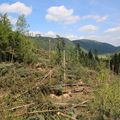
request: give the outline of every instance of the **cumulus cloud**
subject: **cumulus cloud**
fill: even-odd
[[[14,13],[27,15],[31,14],[32,10],[32,8],[27,6],[23,3],[19,2],[15,2],[17,3],[10,4],[6,3],[0,4],[0,12],[3,13]]]
[[[9,21],[10,19],[11,24],[14,24],[12,25],[16,24],[17,20],[18,19],[11,16],[8,16]]]
[[[94,32],[98,30],[98,27],[93,25],[86,25],[79,28],[80,33],[81,32]]]
[[[97,21],[98,22],[102,22],[106,20],[107,20],[108,16],[104,16],[94,15],[89,15],[85,16],[82,16],[81,19],[93,19]]]
[[[52,21],[57,22],[61,22],[67,24],[75,23],[80,20],[93,19],[97,22],[105,22],[103,21],[107,20],[108,16],[107,15],[105,16],[93,15],[79,16],[74,15],[74,10],[73,9],[69,9],[64,6],[53,6],[49,8],[48,7],[47,14],[45,17],[46,19]]]
[[[57,22],[61,22],[67,24],[69,24],[77,22],[79,20],[79,16],[76,16],[72,14],[74,13],[73,9],[68,9],[64,6],[52,6],[54,7],[50,7],[47,11],[46,19],[52,21]]]
[[[120,26],[118,26],[116,27],[110,28],[105,31],[105,33],[116,33],[120,32]]]

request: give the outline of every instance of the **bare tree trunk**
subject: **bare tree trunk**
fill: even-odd
[[[14,50],[12,50],[11,62],[12,63],[13,62]]]
[[[51,40],[49,38],[49,59],[51,59]]]
[[[66,53],[64,49],[63,53],[64,52],[63,58],[63,62],[64,74],[64,82],[66,79],[66,54],[64,53]]]
[[[77,49],[77,62],[79,62],[79,51]]]
[[[51,68],[51,40],[49,38],[49,56],[50,68],[50,86],[51,84],[51,71],[52,73]]]

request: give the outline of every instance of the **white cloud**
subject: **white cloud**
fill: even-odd
[[[97,40],[97,36],[93,34],[93,35],[84,36],[84,39]]]
[[[14,24],[12,25],[16,24],[17,20],[18,19],[11,16],[8,16],[9,21],[10,19],[11,24]]]
[[[86,25],[79,28],[80,33],[81,32],[94,32],[98,30],[98,27],[93,25]]]
[[[48,7],[46,18],[48,20],[56,22],[61,22],[67,24],[75,23],[80,20],[93,19],[97,21],[95,22],[102,22],[106,20],[107,20],[108,16],[107,15],[105,16],[93,15],[79,16],[74,15],[74,10],[73,9],[69,9],[64,6],[54,6],[49,8]]]
[[[67,34],[69,35],[64,35],[64,37],[69,39],[72,40],[83,39],[85,37],[83,36],[79,36],[71,34]]]
[[[0,12],[3,13],[14,13],[27,15],[31,14],[32,10],[32,8],[27,6],[23,3],[19,2],[15,2],[17,3],[10,4],[6,3],[0,4]]]
[[[94,15],[89,15],[85,16],[82,16],[81,19],[93,19],[97,21],[98,22],[102,22],[106,20],[107,20],[108,16],[104,16]]]
[[[71,34],[72,35],[66,35],[65,37],[71,40],[75,40],[84,39],[96,40],[97,38],[97,36],[93,34],[93,35],[80,36],[76,36]]]
[[[52,31],[49,31],[45,34],[44,35],[48,37],[52,37],[55,38],[57,34],[56,33]]]
[[[38,31],[29,31],[29,35],[35,37],[36,35],[40,35],[43,36],[44,34],[42,32]]]
[[[31,36],[35,36],[40,35],[42,36],[55,38],[57,34],[58,33],[52,32],[54,31],[49,31],[45,33],[38,31],[29,31],[29,35]]]
[[[110,28],[105,31],[107,33],[116,33],[120,32],[120,26],[116,27]]]
[[[50,7],[47,11],[46,19],[51,21],[60,22],[67,24],[69,24],[77,22],[79,20],[79,16],[76,16],[72,14],[74,13],[73,9],[68,9],[64,6],[52,6],[54,7]]]

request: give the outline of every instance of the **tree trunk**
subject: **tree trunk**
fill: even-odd
[[[66,79],[66,58],[65,60],[66,57],[65,50],[63,51],[64,53],[63,58],[63,62],[64,74],[64,82]]]
[[[49,77],[50,81],[49,83],[51,86],[51,76],[52,72],[51,67],[51,40],[49,38],[49,56],[50,68],[50,77],[49,75],[50,79]]]

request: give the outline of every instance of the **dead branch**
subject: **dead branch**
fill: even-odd
[[[62,110],[41,110],[43,111],[39,111],[27,112],[13,116],[15,117],[24,116],[24,115],[35,114],[41,113],[54,112],[58,112]]]
[[[84,88],[80,88],[82,89],[74,89],[70,91],[63,91],[63,94],[66,94],[70,92],[71,93],[77,93],[85,91],[84,90]]]
[[[91,101],[89,100],[85,100],[87,101],[83,101],[83,102],[73,106],[73,108],[82,107],[86,107],[88,106],[86,104]]]
[[[36,103],[29,103],[31,104],[27,104],[19,106],[14,107],[8,110],[13,111],[15,110],[18,109],[25,107],[28,107],[35,104]]]
[[[91,87],[91,85],[85,84],[63,84],[60,86],[64,87],[68,87],[79,86]],[[55,88],[55,86],[51,86],[51,88]]]
[[[44,79],[40,80],[40,82],[36,84],[35,88],[36,87],[39,85],[42,85],[49,76],[53,74],[54,68],[48,72],[43,78]]]
[[[61,112],[58,112],[57,114],[62,116],[65,117],[66,117],[72,120],[77,120],[77,119],[66,114]]]
[[[53,103],[56,105],[69,107],[75,108],[80,107],[87,107],[87,105],[86,104],[91,101],[89,100],[85,100],[87,101],[84,101],[78,104],[65,103]]]
[[[46,74],[45,75],[42,80],[41,79],[38,83],[37,82],[35,86],[31,88],[31,90],[37,87],[39,86],[37,85],[43,85],[45,81],[49,76],[49,75],[53,75],[52,74],[55,69],[54,67],[52,70],[51,70]],[[16,99],[25,94],[30,90],[28,90],[26,91],[21,94],[17,96],[15,96]]]

